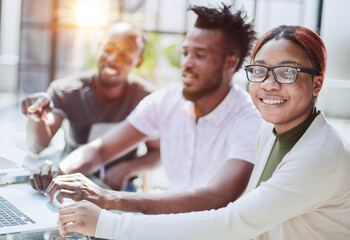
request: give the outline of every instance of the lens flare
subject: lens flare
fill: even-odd
[[[108,22],[108,8],[109,4],[107,1],[95,0],[77,0],[75,19],[77,25],[81,26],[85,26],[89,27],[94,26],[103,26],[107,24]]]

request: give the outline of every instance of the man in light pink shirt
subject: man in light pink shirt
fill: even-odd
[[[195,113],[195,103],[187,100],[183,97],[181,83],[176,85],[163,89],[150,96],[145,98],[127,118],[128,123],[152,139],[160,139],[160,143],[162,163],[170,183],[171,189],[176,190],[183,190],[201,188],[205,188],[223,166],[227,167],[230,162],[237,162],[232,159],[238,159],[246,164],[250,163],[254,164],[255,158],[255,151],[256,132],[260,124],[260,118],[251,104],[249,95],[237,86],[231,85],[229,91],[219,105],[209,113],[197,119]]]

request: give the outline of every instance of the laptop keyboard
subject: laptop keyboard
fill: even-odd
[[[0,197],[0,227],[14,226],[19,225],[24,225],[28,223],[36,223],[26,215],[19,210],[13,205],[11,203],[1,196]]]

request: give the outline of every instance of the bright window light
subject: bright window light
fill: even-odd
[[[96,0],[79,0],[77,1],[76,12],[76,24],[80,26],[88,26],[86,27],[95,26],[103,26],[107,24],[108,18],[108,5],[109,5],[106,1]]]

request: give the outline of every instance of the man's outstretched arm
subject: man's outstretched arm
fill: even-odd
[[[253,168],[252,164],[242,160],[236,159],[231,159],[221,168],[206,187],[180,192],[148,193],[137,193],[121,192],[103,189],[99,187],[84,176],[80,174],[67,175],[58,177],[53,181],[48,190],[50,196],[53,196],[55,192],[59,191],[58,197],[62,199],[63,197],[72,199],[78,201],[85,199],[92,202],[101,207],[107,209],[114,209],[133,212],[140,212],[146,214],[156,214],[177,213],[216,209],[224,207],[229,203],[234,201],[242,194],[246,187],[250,177]]]
[[[89,143],[74,151],[61,161],[59,165],[62,171],[66,173],[66,174],[79,172],[85,174],[89,174],[98,170],[100,166],[122,156],[131,150],[135,148],[140,141],[144,140],[146,136],[140,132],[125,120],[100,137]]]
[[[114,193],[116,197],[110,197],[110,201],[106,201],[106,205],[102,205],[103,208],[110,209],[118,209],[123,211],[140,212],[146,214],[157,214],[178,213],[216,209],[224,207],[229,203],[235,201],[244,191],[247,185],[253,168],[253,164],[239,159],[231,159],[226,162],[209,183],[206,187],[180,192],[181,191],[158,193]]]
[[[93,141],[75,150],[59,163],[59,167],[55,164],[49,165],[45,164],[35,170],[30,178],[30,182],[33,188],[41,192],[46,190],[53,178],[60,174],[67,174],[79,172],[85,174],[89,174],[97,171],[101,165],[105,164],[125,154],[135,147],[138,143],[147,137],[126,121],[123,121],[122,123],[116,126],[107,133]]]

